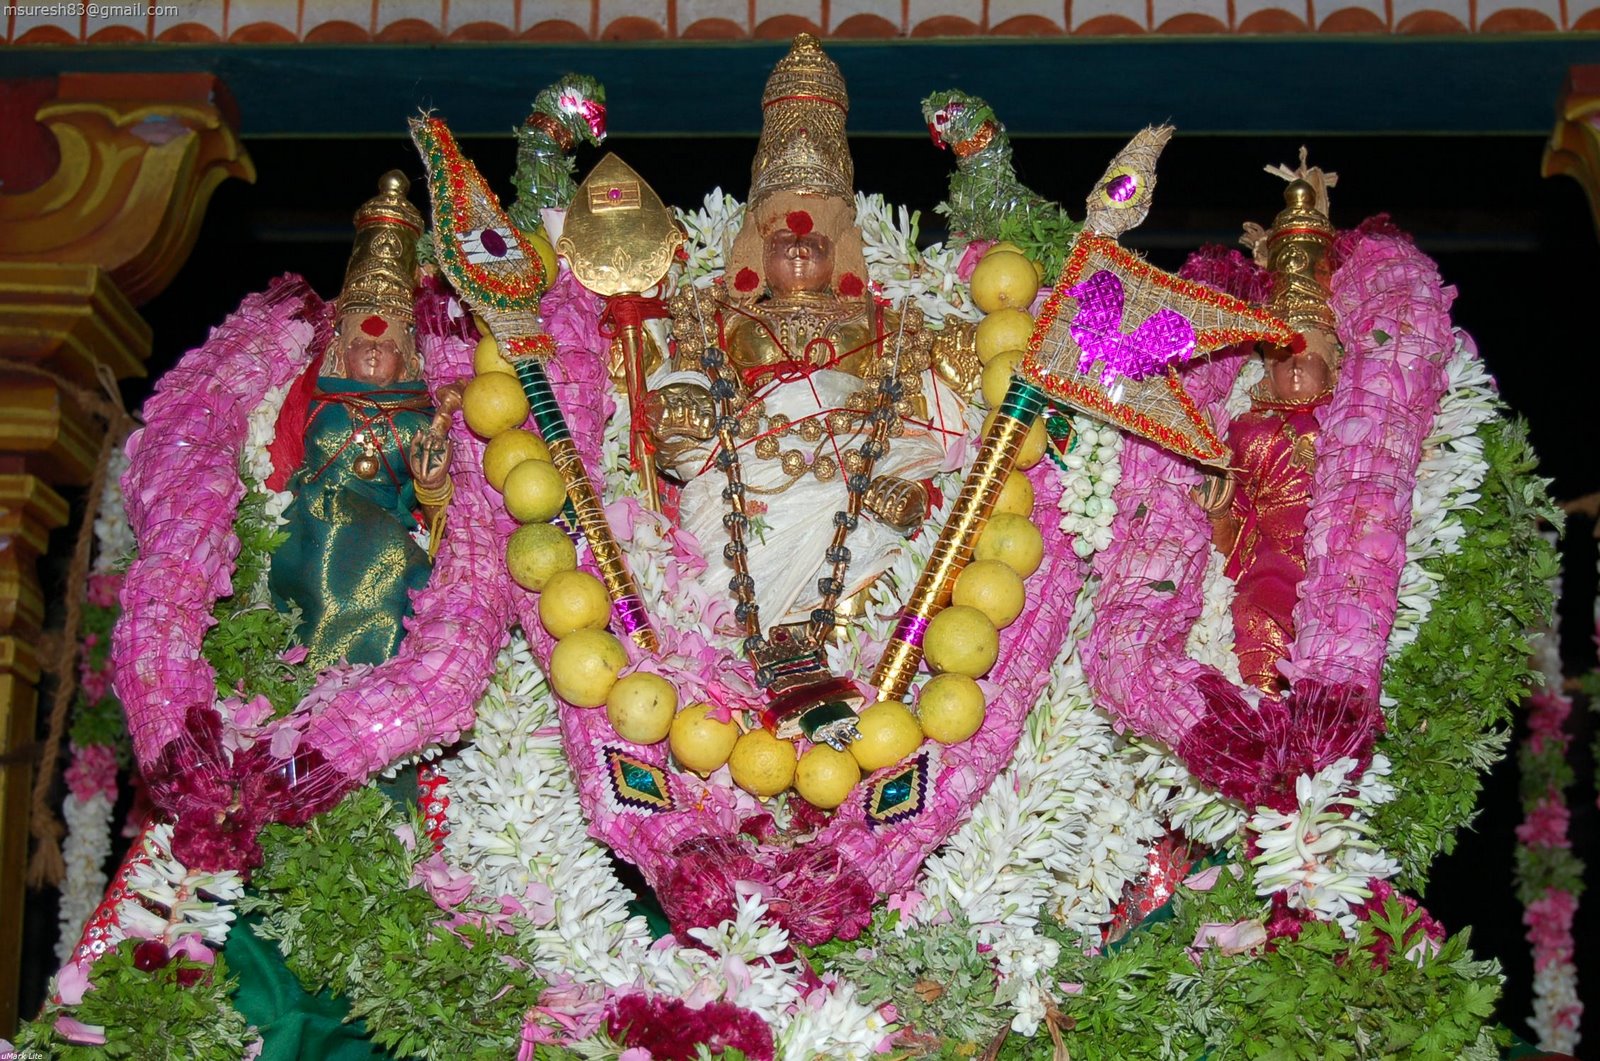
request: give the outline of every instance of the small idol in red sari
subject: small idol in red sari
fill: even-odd
[[[1264,350],[1265,376],[1252,392],[1252,408],[1232,422],[1229,431],[1231,498],[1225,491],[1212,508],[1215,545],[1227,556],[1226,573],[1237,582],[1234,608],[1235,648],[1244,681],[1273,696],[1287,688],[1277,664],[1288,657],[1294,634],[1292,616],[1306,568],[1304,545],[1322,417],[1333,391],[1339,355],[1328,298],[1326,251],[1333,237],[1322,184],[1296,178],[1285,191],[1286,206],[1257,245],[1273,275],[1272,309],[1300,331],[1304,343]]]

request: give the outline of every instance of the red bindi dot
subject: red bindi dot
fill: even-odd
[[[753,270],[747,267],[740,270],[735,279],[735,287],[738,291],[747,292],[756,290],[759,285],[759,278]]]
[[[814,224],[810,214],[803,210],[795,210],[787,213],[785,220],[786,226],[795,236],[805,236],[813,230]]]
[[[378,337],[383,335],[389,327],[388,322],[378,315],[371,315],[363,319],[360,326],[362,331],[369,336]]]

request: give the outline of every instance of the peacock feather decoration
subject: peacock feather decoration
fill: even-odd
[[[937,146],[950,149],[956,156],[956,172],[950,176],[948,200],[936,209],[949,219],[951,230],[972,239],[1008,240],[1019,245],[1027,256],[1040,263],[1048,277],[1059,274],[1072,239],[1081,227],[1060,204],[1038,194],[1017,179],[1008,135],[993,108],[982,99],[954,89],[933,93],[921,105],[932,138]]]

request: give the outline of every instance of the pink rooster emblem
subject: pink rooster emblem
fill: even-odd
[[[1068,331],[1081,351],[1077,371],[1086,374],[1097,361],[1101,365],[1100,384],[1109,385],[1119,377],[1141,380],[1193,355],[1197,347],[1195,331],[1189,320],[1171,308],[1159,309],[1126,335],[1121,331],[1126,295],[1121,278],[1104,268],[1065,293],[1079,302]]]

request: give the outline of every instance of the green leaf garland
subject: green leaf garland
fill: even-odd
[[[1439,594],[1415,641],[1390,660],[1384,675],[1384,691],[1397,702],[1388,714],[1388,730],[1376,747],[1392,761],[1396,798],[1374,811],[1374,838],[1403,864],[1396,884],[1409,891],[1421,891],[1435,856],[1454,850],[1457,831],[1474,820],[1482,773],[1504,754],[1512,711],[1533,681],[1530,632],[1547,624],[1555,603],[1549,582],[1558,570],[1559,556],[1538,531],[1541,519],[1559,527],[1563,518],[1548,494],[1548,481],[1534,474],[1537,463],[1522,421],[1496,418],[1479,430],[1489,468],[1476,506],[1461,515],[1466,533],[1459,551],[1426,566],[1441,582]]]

